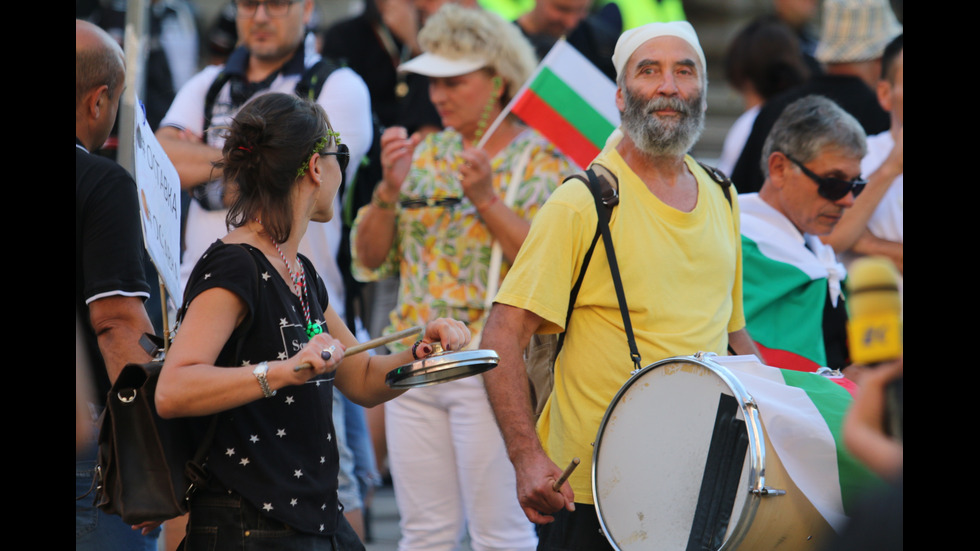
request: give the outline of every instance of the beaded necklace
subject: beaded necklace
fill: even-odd
[[[302,261],[297,260],[298,270],[293,271],[291,265],[287,259],[276,241],[270,235],[269,239],[279,254],[286,267],[293,285],[293,293],[297,295],[301,304],[303,314],[307,324],[305,330],[309,338],[313,338],[314,336],[323,332],[322,327],[318,324],[314,324],[311,317],[309,303],[306,297],[308,296],[308,287],[306,283],[305,272]],[[260,225],[262,225],[261,221],[257,218],[253,219]]]

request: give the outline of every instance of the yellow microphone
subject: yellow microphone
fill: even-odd
[[[848,325],[848,337],[852,362],[870,365],[897,359],[903,355],[903,340],[902,307],[898,289],[898,273],[891,261],[882,257],[867,257],[856,260],[850,267],[848,276],[847,297],[850,313]]]

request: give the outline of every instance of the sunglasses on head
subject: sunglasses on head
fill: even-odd
[[[341,172],[345,173],[350,160],[350,152],[348,146],[342,143],[337,145],[337,150],[332,152],[321,152],[321,156],[328,156],[332,155],[337,157]]]
[[[787,159],[788,159],[801,169],[801,171],[818,185],[818,194],[823,197],[831,201],[836,201],[844,197],[850,192],[856,198],[863,190],[868,181],[858,177],[851,181],[833,177],[822,177],[817,175],[801,163],[789,155],[784,153]]]

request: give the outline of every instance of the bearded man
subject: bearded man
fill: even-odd
[[[637,348],[645,363],[700,351],[757,353],[745,329],[742,301],[742,275],[738,204],[734,190],[725,191],[687,152],[700,136],[703,127],[706,90],[705,58],[693,27],[686,22],[653,23],[622,34],[612,58],[617,71],[617,104],[622,114],[622,139],[606,148],[594,161],[616,177],[620,201],[612,211],[609,224]],[[567,328],[566,323],[570,290],[576,281],[597,228],[596,206],[588,187],[572,181],[558,188],[533,221],[530,233],[498,293],[481,343],[497,351],[501,359],[497,368],[484,375],[487,391],[516,471],[518,496],[527,517],[539,526],[539,549],[611,549],[599,528],[590,481],[592,448],[603,414],[632,370],[622,318],[602,240],[590,258]],[[532,334],[564,332],[566,337],[554,370],[554,388],[535,428],[522,353]],[[578,457],[584,462],[557,492],[552,487],[571,458]]]

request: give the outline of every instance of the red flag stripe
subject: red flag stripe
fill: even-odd
[[[600,150],[586,138],[554,109],[531,90],[526,90],[513,106],[512,111],[528,124],[539,131],[581,167],[586,167],[593,160]]]

